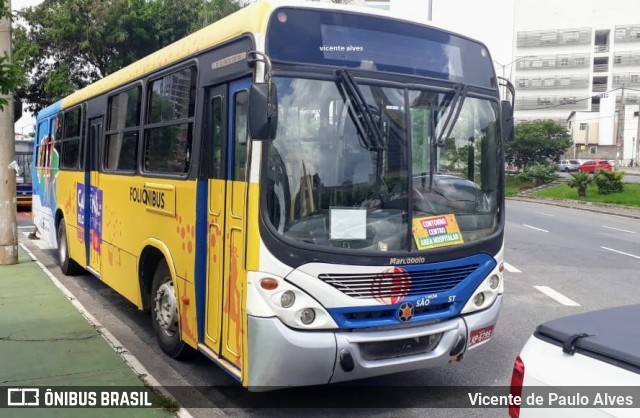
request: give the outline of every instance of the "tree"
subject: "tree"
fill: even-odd
[[[17,88],[23,83],[25,78],[23,73],[19,64],[11,61],[10,57],[6,52],[4,55],[0,56],[0,110],[3,110],[4,108],[9,102],[8,96],[14,93]],[[0,19],[11,19],[11,15],[4,0],[0,0]]]
[[[545,120],[526,124],[517,125],[515,128],[515,140],[507,145],[506,154],[506,160],[520,168],[524,168],[534,163],[547,163],[549,160],[554,161],[558,161],[561,157],[572,144],[572,140],[565,127],[551,120]]]
[[[601,169],[597,169],[594,174],[593,181],[597,188],[599,194],[603,194],[618,193],[624,191],[624,186],[623,181],[624,171],[610,171]]]
[[[46,0],[39,5],[19,12],[22,23],[14,29],[14,58],[21,63],[24,74],[30,74],[29,84],[18,90],[18,94],[28,105],[29,110],[36,111],[89,84],[237,10],[240,6],[232,0],[113,0],[106,2],[90,0]]]
[[[573,188],[577,188],[578,193],[578,197],[586,197],[587,186],[593,182],[593,177],[589,173],[583,172],[578,172],[574,174],[571,174],[572,178],[567,183],[569,187]]]

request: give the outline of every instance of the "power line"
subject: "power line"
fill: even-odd
[[[523,110],[543,110],[556,108],[570,104],[573,104],[584,101],[599,97],[603,94],[610,93],[619,90],[625,90],[640,91],[640,90],[632,89],[624,87],[619,87],[597,94],[598,95],[593,95],[580,99],[571,100],[569,103],[565,103],[553,105],[546,106],[530,109],[520,109]]]

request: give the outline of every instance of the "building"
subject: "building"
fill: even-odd
[[[516,87],[516,120],[521,123],[541,119],[551,119],[563,124],[571,122],[569,129],[577,143],[575,148],[578,158],[617,158],[629,163],[637,154],[638,116],[634,116],[640,102],[640,5],[624,0],[567,0],[560,2],[553,0],[520,0],[516,3],[514,24],[515,32],[515,45],[512,79]],[[587,132],[589,136],[585,144]]]

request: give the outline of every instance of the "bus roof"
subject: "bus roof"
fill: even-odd
[[[246,33],[265,33],[267,20],[271,7],[268,2],[259,2],[248,6],[147,56],[73,93],[62,100],[62,109],[68,108],[100,94],[128,83],[145,75],[203,51],[225,41]]]
[[[295,6],[314,9],[337,10],[348,10],[365,14],[389,17],[397,20],[401,20],[389,13],[378,9],[367,7],[293,0],[260,0],[222,19],[175,42],[113,73],[77,91],[40,111],[37,116],[37,120],[52,116],[61,110],[69,108],[89,99],[129,83],[146,75],[204,51],[226,41],[246,33],[265,34],[270,14],[274,9],[284,6]]]

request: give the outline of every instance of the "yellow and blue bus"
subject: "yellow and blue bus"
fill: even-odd
[[[259,1],[47,107],[37,115],[33,216],[42,236],[57,246],[63,273],[90,272],[141,309],[149,309],[159,345],[169,355],[177,358],[192,348],[201,351],[250,389],[325,384],[447,364],[491,339],[502,303],[504,212],[503,147],[512,132],[512,103],[500,99],[499,85],[488,49],[481,43],[438,28],[400,20],[371,9],[315,3]]]

